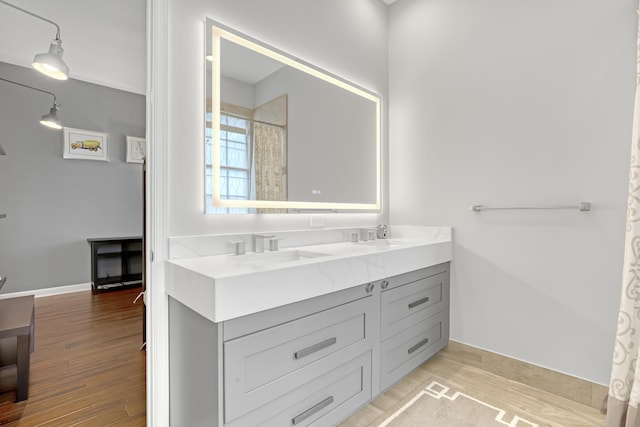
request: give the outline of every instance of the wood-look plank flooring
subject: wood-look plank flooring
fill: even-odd
[[[519,415],[525,419],[530,418],[545,421],[539,426],[568,427],[599,427],[604,425],[605,416],[596,409],[534,387],[529,386],[457,361],[448,356],[446,349],[432,358],[342,423],[339,427],[354,427],[377,426],[424,387],[427,380],[435,376],[443,379],[458,390],[503,409]],[[469,426],[473,425],[473,420],[469,420]]]
[[[35,350],[31,356],[29,399],[15,404],[15,390],[6,391],[15,382],[13,368],[0,369],[0,426],[142,426],[146,425],[145,378],[145,351],[140,350],[142,338],[142,306],[140,300],[136,305],[132,303],[141,288],[114,290],[94,295],[89,291],[37,298],[35,302]]]

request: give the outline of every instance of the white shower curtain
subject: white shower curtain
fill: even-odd
[[[640,401],[640,369],[639,365],[640,329],[640,22],[639,22],[637,59],[638,58],[635,102],[632,135],[632,143],[625,246],[621,301],[611,377],[607,407],[606,427],[640,427],[640,415],[638,408]]]

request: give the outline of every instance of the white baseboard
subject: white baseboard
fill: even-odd
[[[81,284],[71,285],[40,289],[26,291],[16,292],[12,293],[0,294],[0,299],[3,299],[17,297],[31,295],[33,295],[37,298],[42,297],[69,293],[82,291],[91,290],[91,283],[83,283]]]

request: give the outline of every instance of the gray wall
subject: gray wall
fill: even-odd
[[[472,0],[401,0],[390,7],[390,187],[392,224],[451,225],[455,228],[451,305],[451,339],[601,383],[609,381],[620,294],[633,103],[635,90],[637,2],[625,0],[554,1]],[[583,200],[594,202],[592,212],[564,211],[516,211],[472,213],[468,208],[473,204],[575,204]]]
[[[7,219],[0,219],[0,274],[9,277],[2,293],[31,290],[90,282],[90,251],[86,238],[137,235],[142,235],[142,164],[126,164],[125,135],[145,137],[145,97],[127,92],[70,79],[64,82],[49,79],[30,69],[0,63],[0,77],[37,87],[55,93],[61,108],[59,113],[64,126],[107,132],[109,162],[63,159],[63,131],[52,130],[39,124],[39,119],[52,106],[52,98],[48,95],[0,81],[0,143],[8,154],[0,157],[0,213],[7,213]]]

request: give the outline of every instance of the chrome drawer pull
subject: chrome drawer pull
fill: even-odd
[[[291,420],[293,425],[295,425],[303,421],[319,411],[333,403],[334,399],[332,395],[307,410],[296,416]]]
[[[311,354],[321,350],[330,346],[336,343],[337,339],[334,337],[326,340],[313,345],[304,349],[298,351],[294,353],[294,359],[300,359]]]
[[[421,347],[428,343],[428,338],[426,338],[424,339],[410,348],[408,350],[408,354],[411,354],[417,350]]]
[[[416,307],[429,301],[429,297],[425,297],[423,298],[408,304],[408,308],[411,309]]]

